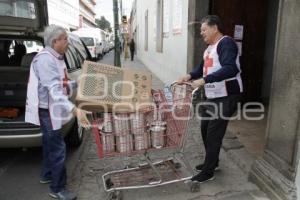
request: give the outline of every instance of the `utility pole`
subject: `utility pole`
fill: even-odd
[[[120,49],[119,32],[119,25],[118,4],[118,0],[113,0],[113,4],[114,20],[114,26],[115,42],[115,48],[114,61],[114,65],[117,66],[121,67],[120,53]]]

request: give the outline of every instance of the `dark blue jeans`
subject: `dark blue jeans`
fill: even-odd
[[[51,191],[56,193],[61,191],[65,189],[66,183],[66,170],[65,165],[66,151],[66,147],[63,136],[59,130],[53,130],[49,113],[48,109],[39,109],[39,114],[41,129],[43,135],[42,139],[43,151],[43,158],[41,175],[41,179],[45,180],[52,179],[50,186]]]
[[[214,103],[215,107],[212,105],[201,105],[200,107],[201,117],[216,117],[212,119],[207,119],[201,118],[201,130],[202,138],[204,143],[205,151],[206,151],[204,165],[202,169],[202,173],[208,173],[213,174],[215,167],[218,166],[220,149],[221,149],[222,141],[226,131],[228,123],[228,119],[221,117],[223,116],[228,118],[232,116],[237,109],[240,99],[240,95],[232,95],[228,96],[209,100],[206,101],[210,103]],[[217,116],[212,115],[217,112]],[[219,114],[222,113],[222,115]]]

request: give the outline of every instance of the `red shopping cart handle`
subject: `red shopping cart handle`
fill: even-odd
[[[171,82],[170,87],[173,88],[177,86],[175,85],[187,85],[191,91],[195,89],[192,87],[192,82],[191,81],[187,81],[180,83],[179,83],[176,81],[172,83]]]
[[[191,87],[192,83],[191,81],[187,81],[180,83],[179,84],[176,80],[174,83],[173,81],[170,85],[172,86],[177,84],[180,85],[190,85]]]
[[[192,82],[191,81],[187,81],[180,83],[179,83],[176,81],[170,84],[170,86],[171,88],[177,85],[186,85],[190,87],[190,91],[192,91],[192,95],[194,95],[195,92],[199,90],[203,89],[203,85],[202,87],[194,88],[192,86]]]

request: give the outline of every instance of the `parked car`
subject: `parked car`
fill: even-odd
[[[104,45],[105,39],[101,33],[101,29],[97,28],[81,28],[76,31],[73,31],[74,34],[78,35],[88,48],[93,59],[96,60],[100,59],[103,57],[105,44]]]
[[[43,47],[43,32],[44,28],[48,23],[46,1],[35,0],[12,1],[1,1],[0,4],[0,92],[0,148],[21,147],[27,147],[40,146],[42,134],[39,127],[25,122],[25,108],[28,79],[31,61],[38,52],[34,51],[32,47]],[[84,60],[91,60],[91,56],[87,48],[78,36],[68,32],[69,44],[68,50],[65,56],[65,60],[70,78],[75,80],[81,74],[81,66]],[[83,138],[83,128],[78,125],[76,117],[63,127],[62,131],[69,143],[74,146],[79,146]],[[74,93],[71,99],[74,100],[75,96]],[[42,50],[40,48],[35,50]]]

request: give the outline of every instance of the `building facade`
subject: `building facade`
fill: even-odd
[[[79,1],[69,0],[48,0],[47,2],[48,10],[49,24],[55,24],[64,27],[69,30],[74,30],[78,28],[79,26]]]
[[[95,18],[96,15],[95,10],[96,1],[94,0],[79,0],[79,28],[86,27],[96,27]]]
[[[136,18],[137,10],[137,0],[134,0],[132,4],[131,13],[130,11],[129,27],[129,32],[130,38],[133,38],[136,43],[137,41],[137,16]]]
[[[131,31],[136,39],[137,55],[149,68],[154,73],[162,80],[167,83],[169,83],[175,80],[182,75],[186,73],[187,69],[187,40],[188,6],[189,1],[177,0],[166,0],[148,1],[136,0],[136,8],[135,19],[132,19],[133,23],[132,29]]]
[[[264,151],[257,159],[249,173],[249,179],[255,183],[273,199],[295,200],[300,198],[300,103],[300,57],[300,40],[299,36],[300,18],[300,2],[296,0],[285,1],[281,0],[266,1],[256,0],[230,0],[226,1],[218,0],[163,0],[149,1],[137,0],[136,7],[136,25],[132,28],[136,28],[137,46],[137,56],[155,74],[166,83],[170,83],[182,75],[190,71],[200,62],[203,51],[206,47],[200,36],[200,24],[202,18],[209,14],[219,15],[225,25],[225,34],[235,39],[238,45],[244,86],[244,102],[255,101],[261,102],[268,106],[267,128],[265,132]]]
[[[95,14],[95,9],[96,1],[94,0],[75,0],[77,1],[71,0],[48,0],[47,2],[48,10],[49,24],[54,24],[59,25],[67,29],[68,30],[72,31],[82,27],[95,27],[96,25],[95,20],[96,12]]]

